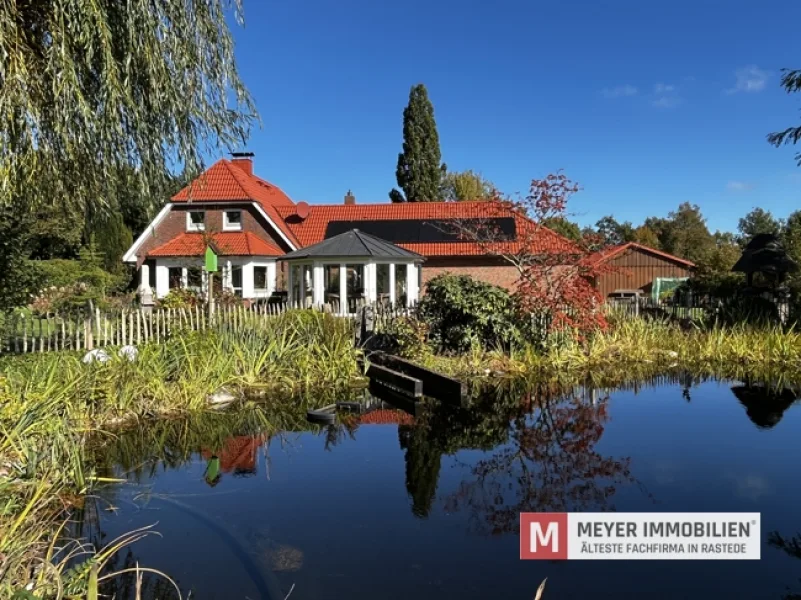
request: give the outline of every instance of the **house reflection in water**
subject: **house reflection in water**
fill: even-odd
[[[214,451],[207,449],[200,451],[203,458],[208,461],[205,477],[206,482],[212,487],[218,484],[223,473],[231,473],[235,476],[248,476],[256,474],[257,466],[257,451],[263,445],[269,443],[269,436],[264,434],[249,436],[237,436],[229,438],[225,441],[221,449]]]

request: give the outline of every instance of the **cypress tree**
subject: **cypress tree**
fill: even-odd
[[[396,172],[397,181],[405,196],[395,189],[390,192],[390,199],[394,202],[440,201],[443,197],[442,181],[446,166],[440,163],[441,155],[433,107],[428,97],[427,91],[423,83],[411,87],[408,104],[403,113],[403,152],[399,154]]]

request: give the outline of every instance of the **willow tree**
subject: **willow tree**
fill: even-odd
[[[0,4],[0,205],[19,203],[28,206],[70,203],[78,207],[100,203],[121,185],[132,186],[147,198],[153,190],[164,189],[171,170],[202,168],[202,158],[242,144],[256,118],[254,103],[239,77],[234,60],[233,40],[225,18],[232,14],[241,22],[241,0],[50,0],[46,1],[20,0]],[[122,183],[114,175],[127,168],[136,174]]]

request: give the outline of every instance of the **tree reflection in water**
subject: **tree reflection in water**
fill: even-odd
[[[747,417],[760,429],[770,429],[774,427],[780,422],[788,408],[795,402],[798,397],[796,391],[789,387],[746,381],[744,385],[738,385],[731,388],[732,392],[746,410]]]
[[[801,533],[789,538],[785,538],[775,531],[768,534],[768,544],[773,547],[782,550],[788,555],[797,559],[801,559]],[[782,596],[782,600],[801,600],[801,593],[795,593],[791,592],[789,586],[786,593]]]
[[[470,409],[461,410],[445,407],[427,414],[413,427],[399,428],[401,446],[406,449],[407,490],[412,498],[413,514],[422,517],[428,516],[435,496],[442,454],[451,454],[462,449],[480,449],[491,452],[490,457],[464,466],[469,469],[470,477],[461,483],[457,491],[446,497],[445,508],[450,511],[467,510],[477,529],[492,534],[512,533],[518,530],[520,511],[610,510],[610,501],[618,485],[635,481],[630,472],[629,459],[603,456],[595,449],[609,416],[606,400],[585,399],[571,394],[560,396],[552,390],[542,388],[528,393],[514,396],[524,400],[512,404],[501,397],[482,398]]]

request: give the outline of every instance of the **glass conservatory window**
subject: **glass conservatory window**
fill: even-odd
[[[314,290],[314,284],[313,269],[312,265],[304,265],[302,268],[303,272],[305,297],[304,300],[304,306],[308,306],[312,304],[314,297],[313,288]]]
[[[325,293],[323,302],[336,305],[340,300],[340,264],[326,264],[323,266],[324,280],[324,287]]]
[[[390,299],[390,264],[384,264],[380,263],[376,265],[376,288],[377,300],[380,302],[384,301],[388,302]]]
[[[350,311],[354,311],[359,301],[363,299],[364,295],[364,264],[348,264],[346,268],[347,298],[348,307]]]
[[[408,283],[407,278],[407,265],[403,264],[395,265],[396,302],[405,305],[407,302],[407,287]]]
[[[296,305],[300,304],[301,300],[300,296],[301,274],[301,267],[298,265],[292,265],[291,268],[291,276],[292,282],[291,299],[292,303]]]

